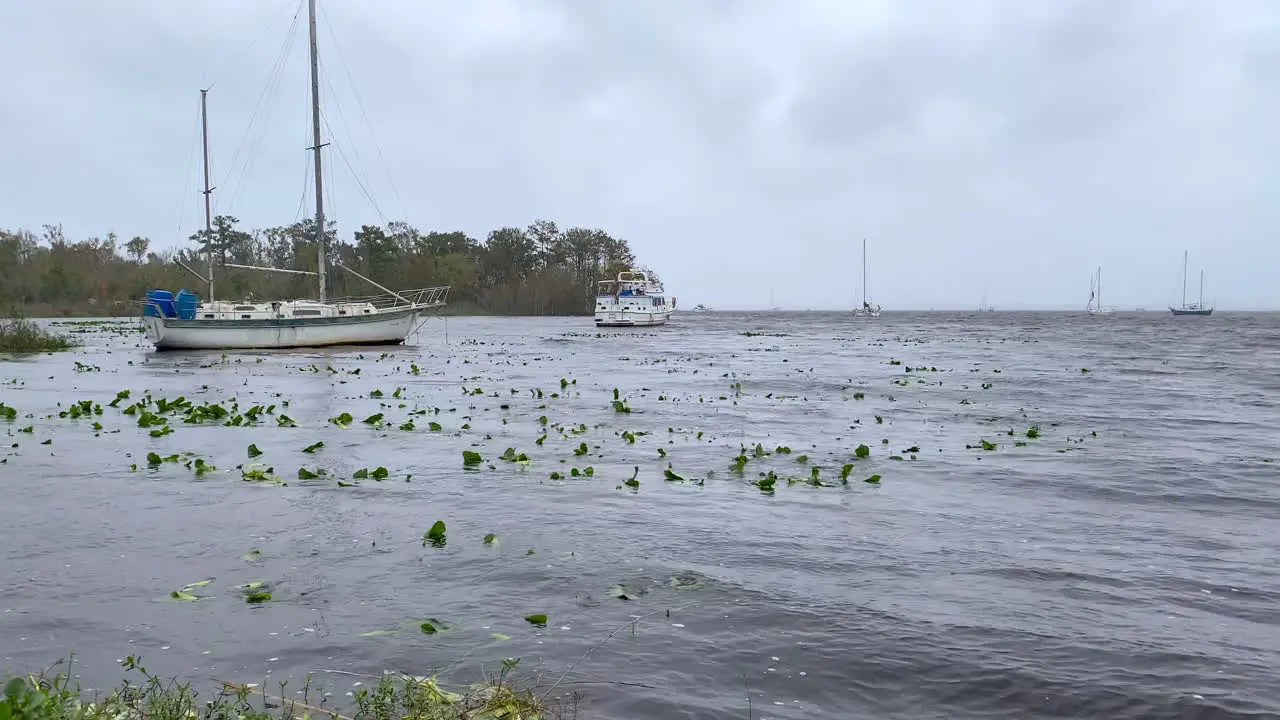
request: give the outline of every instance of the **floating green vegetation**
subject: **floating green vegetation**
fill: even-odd
[[[640,484],[638,479],[639,467],[635,465],[632,477],[623,481],[623,485],[634,489],[638,488]]]
[[[11,421],[16,419],[18,412],[15,408],[8,406],[1,402],[0,403],[0,419]]]
[[[1037,426],[1031,426],[1026,432],[1026,437],[1029,439],[1035,439],[1039,437],[1040,431]]]
[[[447,530],[446,525],[443,520],[437,520],[423,536],[423,546],[430,544],[435,547],[444,547],[447,543]]]
[[[0,352],[11,353],[27,353],[50,352],[67,350],[77,347],[77,342],[63,335],[45,330],[35,323],[20,317],[0,319]]]
[[[632,412],[625,400],[620,397],[620,393],[618,388],[613,388],[613,399],[611,405],[616,413],[628,413]]]
[[[544,614],[533,614],[525,616],[524,619],[531,624],[540,627],[546,627],[548,620],[547,616]]]
[[[282,480],[274,475],[274,467],[259,463],[244,465],[240,467],[242,480],[249,482],[263,482],[285,484]]]
[[[367,468],[359,469],[353,473],[353,479],[371,479],[379,481],[389,478],[389,471],[383,465],[372,469]]]
[[[878,474],[874,474],[864,479],[864,482],[870,484],[879,484],[881,480],[881,476]]]
[[[312,471],[304,467],[300,467],[297,472],[297,478],[300,480],[312,480],[319,479],[325,472],[322,468],[316,471]]]
[[[383,413],[376,413],[366,418],[362,421],[365,424],[373,425],[377,425],[382,422],[384,417]]]
[[[575,456],[583,456],[588,454],[589,450],[588,446],[585,442],[581,442],[577,448],[573,450]]]
[[[529,464],[530,460],[525,453],[517,453],[515,449],[509,446],[504,452],[500,459],[510,462],[521,464]]]
[[[336,416],[329,418],[329,422],[341,428],[346,428],[355,420],[348,412],[344,412]]]
[[[864,444],[859,444],[855,449],[855,457],[860,458],[865,458],[869,457],[870,453],[870,448]]]
[[[247,449],[247,455],[250,459],[258,457],[264,454],[257,446],[256,444],[250,444]]]
[[[469,467],[473,467],[484,462],[483,458],[478,452],[467,450],[463,450],[462,453],[464,466]]]
[[[758,487],[762,492],[769,493],[773,493],[777,478],[776,474],[772,471],[770,471],[752,484]]]
[[[207,586],[213,582],[212,578],[203,580],[184,585],[181,589],[170,592],[170,597],[177,600],[191,602],[211,598],[212,596],[197,595],[193,592],[200,588]],[[3,713],[0,713],[0,717],[3,717]]]
[[[486,534],[482,540],[483,544],[488,545],[493,545],[498,543],[498,537],[494,533]]]
[[[450,625],[436,618],[427,618],[419,624],[420,631],[424,634],[436,634],[450,629]]]

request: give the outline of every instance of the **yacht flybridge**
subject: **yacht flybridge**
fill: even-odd
[[[318,253],[316,272],[222,263],[226,267],[314,276],[317,280],[318,300],[278,300],[265,302],[214,300],[213,243],[206,245],[208,264],[206,276],[185,268],[208,285],[208,295],[204,302],[184,289],[175,296],[166,290],[150,290],[143,302],[143,325],[147,336],[157,349],[241,349],[321,347],[326,346],[400,344],[432,313],[445,305],[450,288],[446,286],[413,290],[393,291],[339,263],[331,263],[383,292],[371,297],[331,299],[327,297],[327,264],[322,162],[322,148],[326,145],[321,136],[316,0],[308,0],[310,47],[311,121],[315,196],[315,228]],[[207,90],[201,90],[202,141],[204,164],[204,202],[206,235],[212,236],[207,117]]]
[[[595,323],[597,327],[632,327],[664,325],[676,309],[676,298],[667,296],[661,282],[652,271],[641,269],[633,269],[617,273],[616,279],[599,281],[595,309]]]

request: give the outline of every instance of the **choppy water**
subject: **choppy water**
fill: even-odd
[[[578,694],[583,718],[1274,717],[1280,714],[1280,486],[1280,316],[1220,314],[1210,318],[1033,314],[887,314],[877,321],[852,321],[840,314],[683,314],[667,329],[596,334],[588,319],[450,319],[396,352],[154,354],[131,337],[90,331],[84,351],[0,363],[0,400],[20,413],[6,422],[0,474],[0,671],[29,670],[74,651],[87,686],[117,681],[116,659],[139,654],[154,673],[267,684],[312,673],[338,701],[365,675],[395,669],[467,684],[512,656],[547,685],[616,629],[643,615],[576,666],[553,695]],[[155,398],[278,406],[251,428],[172,422],[174,433],[156,438],[120,410],[148,392]],[[251,442],[288,486],[243,481],[239,470]],[[147,467],[146,453],[196,453],[218,469],[198,477],[180,462]],[[132,398],[91,418],[58,418],[74,400],[106,404],[123,388]],[[269,603],[247,605],[234,586],[261,579],[274,593]],[[794,451],[750,460],[739,477],[728,469],[742,446]],[[421,535],[439,518],[449,526],[446,547],[424,546]],[[357,469],[379,465],[390,477],[341,488]],[[210,577],[197,602],[172,600],[170,591]],[[772,496],[750,484],[770,468],[781,477]],[[507,447],[529,454],[528,466],[498,459]],[[482,453],[480,470],[463,470],[462,450]],[[417,629],[426,617],[451,627],[432,636]],[[394,424],[381,430],[359,422],[376,411]],[[299,467],[328,471],[320,480],[297,481]],[[357,419],[345,430],[326,421],[344,411]],[[545,630],[523,621],[534,612],[549,616]],[[614,412],[614,387],[634,412]],[[784,478],[808,478],[814,464],[823,487]],[[295,429],[276,425],[280,412],[296,420]],[[638,466],[638,490],[622,485]],[[686,481],[663,480],[667,466]],[[591,465],[593,477],[568,476]]]

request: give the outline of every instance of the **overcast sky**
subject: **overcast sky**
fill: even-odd
[[[404,219],[419,227],[472,233],[547,217],[563,225],[597,226],[629,240],[640,261],[658,271],[684,307],[749,308],[773,303],[788,308],[844,308],[855,304],[862,237],[869,239],[870,294],[886,308],[976,308],[984,290],[997,308],[1083,308],[1094,268],[1103,266],[1104,304],[1155,309],[1177,299],[1183,249],[1207,272],[1206,295],[1224,308],[1280,308],[1280,3],[1275,0],[1003,0],[320,0],[324,106],[334,145],[328,152],[333,208],[345,237],[362,224]],[[309,145],[305,5],[296,0],[9,0],[0,6],[0,228],[62,223],[68,235],[147,235],[155,246],[174,246],[199,227],[198,90],[208,85],[216,207],[252,227],[285,224],[299,217]],[[250,125],[297,11],[302,9],[278,84]],[[379,206],[367,200],[348,163]]]

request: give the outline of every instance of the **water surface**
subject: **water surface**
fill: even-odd
[[[87,344],[83,351],[0,361],[0,401],[16,409],[0,459],[0,670],[27,671],[74,651],[86,687],[118,681],[117,659],[140,654],[151,671],[194,679],[299,684],[310,673],[336,703],[387,669],[467,684],[512,656],[547,688],[574,665],[552,695],[579,699],[581,718],[1275,717],[1280,711],[1280,574],[1274,561],[1280,551],[1279,316],[1244,314],[1175,319],[1161,314],[894,314],[856,322],[844,314],[684,314],[666,328],[596,333],[589,319],[455,318],[430,323],[414,345],[383,351],[153,353],[122,327],[71,326]],[[156,438],[120,410],[146,395],[274,410],[246,428],[169,419],[174,432]],[[251,442],[286,485],[241,480]],[[148,467],[147,453],[196,455],[217,468],[200,476],[179,461]],[[58,417],[74,401],[106,404],[127,388],[132,397],[89,418]],[[247,605],[236,585],[268,582],[271,602]],[[421,535],[438,519],[448,524],[447,546],[424,546]],[[208,577],[198,602],[174,601],[170,592]],[[779,479],[772,495],[751,484],[771,469]],[[386,480],[353,480],[356,470],[381,466]],[[431,636],[417,629],[426,617],[451,627]],[[500,460],[507,447],[529,455],[528,465]],[[462,451],[480,452],[486,462],[464,470]],[[751,458],[739,476],[729,468],[744,448]],[[345,411],[356,419],[347,429],[328,422]],[[523,620],[537,612],[550,618],[544,629]],[[615,411],[613,389],[633,412]],[[387,426],[359,422],[380,411]],[[326,474],[299,482],[298,468]]]

